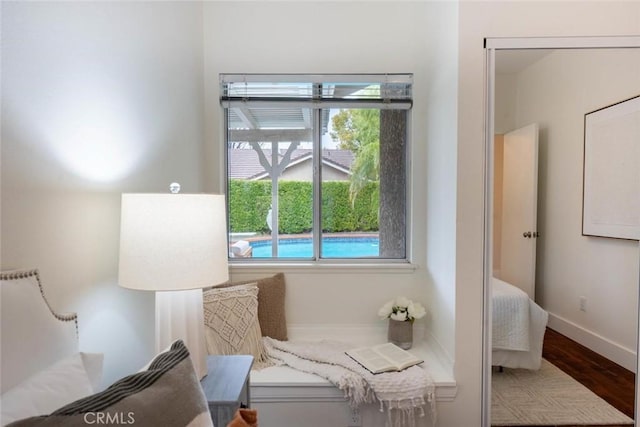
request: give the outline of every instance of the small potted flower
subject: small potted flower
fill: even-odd
[[[400,296],[384,304],[379,310],[378,315],[383,319],[389,319],[388,330],[388,341],[397,345],[405,350],[411,348],[413,341],[413,322],[425,316],[426,310],[421,304],[415,303],[407,298]]]

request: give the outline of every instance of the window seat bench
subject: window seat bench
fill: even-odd
[[[250,382],[252,407],[258,409],[260,427],[302,426],[307,427],[337,427],[384,426],[386,418],[379,410],[379,405],[371,404],[361,408],[357,413],[350,408],[341,391],[328,381],[316,375],[303,372],[285,366],[276,366],[263,369],[251,371]],[[288,327],[289,340],[308,340],[333,339],[351,343],[356,347],[386,343],[386,327],[340,325],[326,326],[296,326],[292,325]],[[424,336],[423,331],[416,327],[414,331],[414,345],[409,351],[426,361],[420,367],[428,370],[436,385],[436,401],[449,401],[454,399],[457,390],[450,363],[443,357],[438,345],[417,337]]]

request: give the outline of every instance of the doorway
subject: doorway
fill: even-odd
[[[535,299],[536,243],[538,235],[537,222],[538,146],[538,124],[534,123],[502,134],[496,134],[494,141],[494,195],[493,202],[494,208],[493,223],[494,227],[493,262],[493,276],[517,287],[527,293],[530,299]]]

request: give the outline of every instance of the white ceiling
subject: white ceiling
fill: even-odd
[[[511,73],[518,73],[550,53],[553,52],[553,49],[515,49],[513,50],[500,50],[496,51],[496,57],[495,61],[496,67],[496,73],[504,74]]]

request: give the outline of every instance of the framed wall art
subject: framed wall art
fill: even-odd
[[[583,192],[583,235],[640,240],[640,95],[584,115],[584,169]]]

